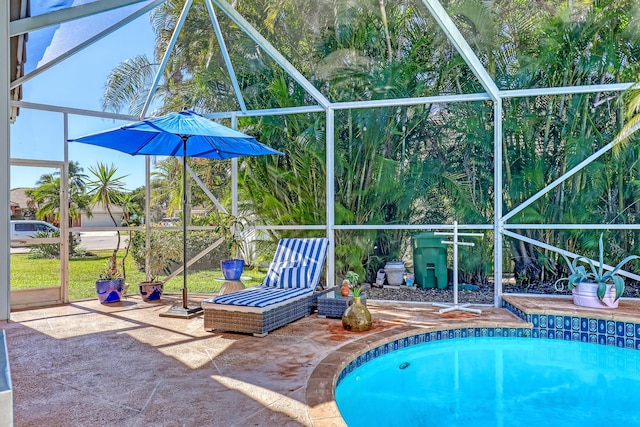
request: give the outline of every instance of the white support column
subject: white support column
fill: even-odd
[[[503,273],[502,269],[503,237],[503,223],[504,223],[502,210],[503,198],[503,173],[502,166],[503,162],[502,141],[503,136],[502,123],[503,107],[501,97],[494,102],[494,228],[493,232],[494,244],[494,304],[496,308],[502,306],[502,295],[503,291],[502,278]]]
[[[236,94],[237,99],[241,109],[241,111],[246,112],[247,110],[245,102],[242,95],[234,68],[232,63],[224,40],[224,36],[221,29],[211,2],[211,0],[207,0],[205,3],[211,19],[213,28],[219,43],[221,53],[227,68],[227,71],[230,77],[232,85]]]
[[[335,174],[335,143],[334,139],[335,119],[335,111],[331,108],[327,108],[326,113],[326,207],[326,218],[327,236],[329,243],[327,254],[327,282],[326,284],[328,288],[334,286],[335,270],[335,210],[334,206],[335,202],[335,190],[334,186]]]
[[[63,147],[63,158],[64,160],[60,178],[60,266],[61,269],[60,274],[61,298],[64,303],[69,303],[69,218],[70,213],[69,205],[70,201],[69,180],[68,127],[68,113],[63,113],[63,134],[64,138]]]
[[[9,9],[10,1],[0,3],[0,22],[4,23],[0,28],[0,61],[3,65],[0,69],[0,99],[4,100],[0,105],[0,183],[0,204],[6,208],[0,210],[0,258],[0,270],[1,274],[0,281],[0,320],[9,320],[10,306],[10,250],[9,246],[10,236],[9,230],[10,220],[10,123],[9,115],[10,111],[9,101],[10,97],[9,93],[10,77],[9,71],[10,55],[10,47],[9,28],[10,14]]]
[[[468,65],[494,102],[494,237],[494,303],[497,308],[502,304],[502,225],[503,221],[502,216],[502,105],[501,92],[475,53],[462,35],[438,0],[422,0],[442,30]]]

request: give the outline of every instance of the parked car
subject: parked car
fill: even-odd
[[[60,231],[58,227],[44,221],[38,220],[10,220],[10,240],[16,240],[30,238],[35,238],[38,232],[44,232],[51,236]],[[79,233],[73,233],[79,242],[80,237]],[[11,244],[11,246],[16,246],[15,244]]]

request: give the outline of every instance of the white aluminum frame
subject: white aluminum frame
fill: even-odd
[[[453,229],[452,225],[439,224],[358,226],[354,225],[335,225],[334,210],[334,153],[335,111],[340,110],[460,102],[489,101],[493,103],[494,117],[501,118],[503,113],[502,101],[507,98],[602,92],[621,92],[631,87],[634,83],[605,84],[601,85],[510,90],[500,90],[439,2],[435,0],[421,0],[452,44],[465,61],[486,91],[485,93],[349,102],[332,102],[319,91],[272,45],[225,0],[208,0],[204,1],[210,14],[215,32],[218,36],[222,54],[240,105],[240,111],[217,112],[206,115],[211,118],[232,118],[232,127],[237,128],[237,117],[297,114],[319,112],[326,114],[326,183],[326,223],[322,225],[274,226],[268,225],[254,227],[258,229],[287,230],[326,230],[330,243],[327,259],[328,284],[332,286],[335,274],[335,256],[334,247],[336,230],[392,229],[415,230],[428,229],[442,230]],[[212,4],[214,4],[235,23],[312,97],[319,105],[247,111],[233,69]],[[506,224],[509,219],[612,147],[611,142],[505,215],[502,211],[502,119],[494,123],[494,216],[492,224],[459,224],[458,229],[475,230],[494,230],[494,306],[500,306],[502,297],[502,252],[504,236],[521,240],[569,256],[576,256],[566,251],[525,237],[509,230],[524,229],[566,229],[577,228],[600,229],[640,229],[639,225],[573,224]],[[8,57],[8,35],[17,35],[50,25],[140,2],[142,0],[113,0],[109,2],[96,2],[55,12],[42,16],[14,21],[2,31],[0,52],[6,61]],[[139,118],[118,114],[107,113],[25,102],[11,102],[12,106],[65,112],[65,127],[67,113],[134,121]],[[237,215],[237,159],[232,165],[233,176],[232,187],[233,200],[232,213]],[[7,120],[2,120],[2,134],[9,135],[8,101],[0,110]],[[0,254],[0,271],[8,271],[8,246]],[[102,37],[134,19],[129,17],[112,26],[99,36]],[[8,5],[0,10],[0,21],[9,22]],[[0,197],[9,205],[8,185],[0,190]],[[9,294],[8,273],[5,284],[0,283],[0,294]],[[33,76],[34,72],[10,84],[12,88],[28,80]],[[5,307],[0,306],[0,319],[8,317],[9,301]],[[165,0],[155,0],[144,7],[145,13]],[[150,163],[147,157],[146,166],[148,200]],[[4,69],[0,72],[0,78],[7,82],[9,78]],[[161,66],[154,84],[156,88],[163,70]],[[8,136],[3,147],[8,154],[10,145]],[[143,112],[143,117],[153,96],[151,92]],[[1,95],[8,99],[8,89],[3,86]],[[173,37],[177,37],[183,21],[182,17]],[[81,45],[85,47],[97,40],[97,36]],[[625,276],[640,280],[639,276],[621,272]],[[8,165],[8,156],[0,156],[1,161]],[[0,237],[9,231],[7,227],[0,232]],[[8,173],[1,178],[9,183]],[[185,11],[190,7],[192,0],[188,0]],[[148,205],[146,211],[147,218],[150,211]],[[144,228],[149,230],[148,223]]]
[[[60,266],[59,283],[55,286],[48,286],[41,288],[21,290],[19,307],[23,308],[29,305],[29,301],[37,300],[39,295],[42,300],[48,304],[69,303],[68,285],[69,269],[69,252],[68,248],[69,242],[68,238],[70,230],[67,220],[62,220],[69,217],[68,196],[68,180],[61,179],[60,188],[60,216],[61,220],[59,225],[60,235],[58,238],[47,238],[29,239],[30,244],[47,243],[58,244],[60,253]],[[58,170],[61,177],[68,175],[68,155],[65,143],[64,154],[64,160],[50,160],[22,159],[16,158],[10,159],[10,166],[49,168]],[[65,113],[64,120],[64,134],[66,140],[67,130],[67,118]],[[46,288],[45,292],[41,291]]]
[[[111,2],[95,2],[60,10],[44,15],[19,20],[11,22],[11,36],[39,29],[58,23],[80,18],[101,12],[113,10],[116,3],[127,3],[117,7],[140,2],[141,0],[134,1],[118,0],[114,0]],[[30,73],[10,83],[10,88],[12,89],[27,81],[59,63],[90,45],[100,40],[114,31],[131,22],[167,0],[155,0],[148,5],[138,10],[134,13],[112,25],[60,56],[35,69]],[[57,16],[62,21],[56,22],[55,20]],[[93,5],[102,7],[90,7]]]
[[[0,105],[0,150],[0,181],[4,184],[0,186],[0,203],[6,207],[10,206],[10,92],[9,88],[10,76],[9,68],[10,60],[10,32],[7,24],[10,20],[10,1],[0,3],[0,22],[5,22],[5,25],[0,26],[0,62],[8,65],[0,67],[0,99],[5,99]],[[0,247],[0,320],[9,320],[10,308],[10,209],[0,209],[0,223],[5,225],[0,228],[0,241],[4,242]]]

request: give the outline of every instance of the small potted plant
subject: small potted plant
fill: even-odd
[[[603,267],[604,263],[603,237],[601,233],[599,241],[599,265],[597,269],[591,260],[583,256],[578,256],[571,262],[567,256],[563,255],[570,269],[571,273],[568,277],[559,279],[555,284],[556,290],[560,291],[564,289],[564,285],[559,285],[560,282],[567,281],[568,287],[572,292],[574,304],[587,307],[596,308],[617,308],[619,300],[623,293],[625,285],[623,278],[616,273],[621,267],[631,260],[640,258],[635,255],[630,255],[625,258],[610,271],[605,271]],[[578,263],[583,263],[589,266],[589,271],[582,265]]]
[[[353,271],[348,271],[345,276],[345,280],[343,281],[343,285],[346,284],[347,286],[347,294],[352,293],[356,297],[360,296],[361,287],[359,283],[359,274]]]
[[[150,240],[148,250],[143,246],[137,246],[134,255],[134,259],[136,259],[140,268],[144,268],[147,262],[148,257],[148,269],[146,272],[146,280],[139,282],[139,289],[142,299],[147,302],[159,301],[162,298],[164,282],[158,279],[161,275],[166,274],[172,264],[179,260],[181,256],[174,245],[167,244],[162,235],[153,235]]]
[[[359,275],[353,271],[346,272],[345,278],[342,283],[341,290],[341,295],[346,297],[350,295],[354,285],[355,286],[358,285]]]
[[[151,258],[149,272],[147,280],[139,282],[139,290],[143,301],[147,302],[158,301],[161,299],[163,292],[163,282],[157,279],[158,275],[162,273],[162,268],[159,272],[156,268],[157,263],[155,258]]]
[[[228,245],[231,257],[232,258],[221,260],[221,268],[223,275],[226,280],[231,280],[235,281],[240,280],[245,264],[244,258],[240,258],[243,252],[244,240],[240,234],[244,229],[244,223],[242,219],[233,215],[228,215],[220,214],[217,221],[217,225],[215,229],[216,234],[224,238]]]
[[[353,296],[353,302],[349,304],[342,317],[342,323],[344,328],[351,331],[358,332],[370,330],[372,325],[372,320],[370,312],[361,300],[362,292],[362,284],[359,283],[359,275],[353,271],[349,271],[345,276],[345,281],[349,282],[348,286]]]
[[[111,256],[108,261],[108,266],[100,273],[100,278],[96,280],[95,288],[100,302],[103,303],[119,302],[124,291],[124,278],[122,272],[118,266],[116,256]]]

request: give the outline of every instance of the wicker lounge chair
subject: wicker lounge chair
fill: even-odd
[[[259,286],[204,300],[202,304],[204,311],[204,330],[212,330],[248,333],[263,337],[271,331],[308,315],[317,307],[317,298],[321,293],[316,291],[325,261],[328,242],[327,238],[309,238],[305,239],[281,239],[268,272],[263,283]]]

